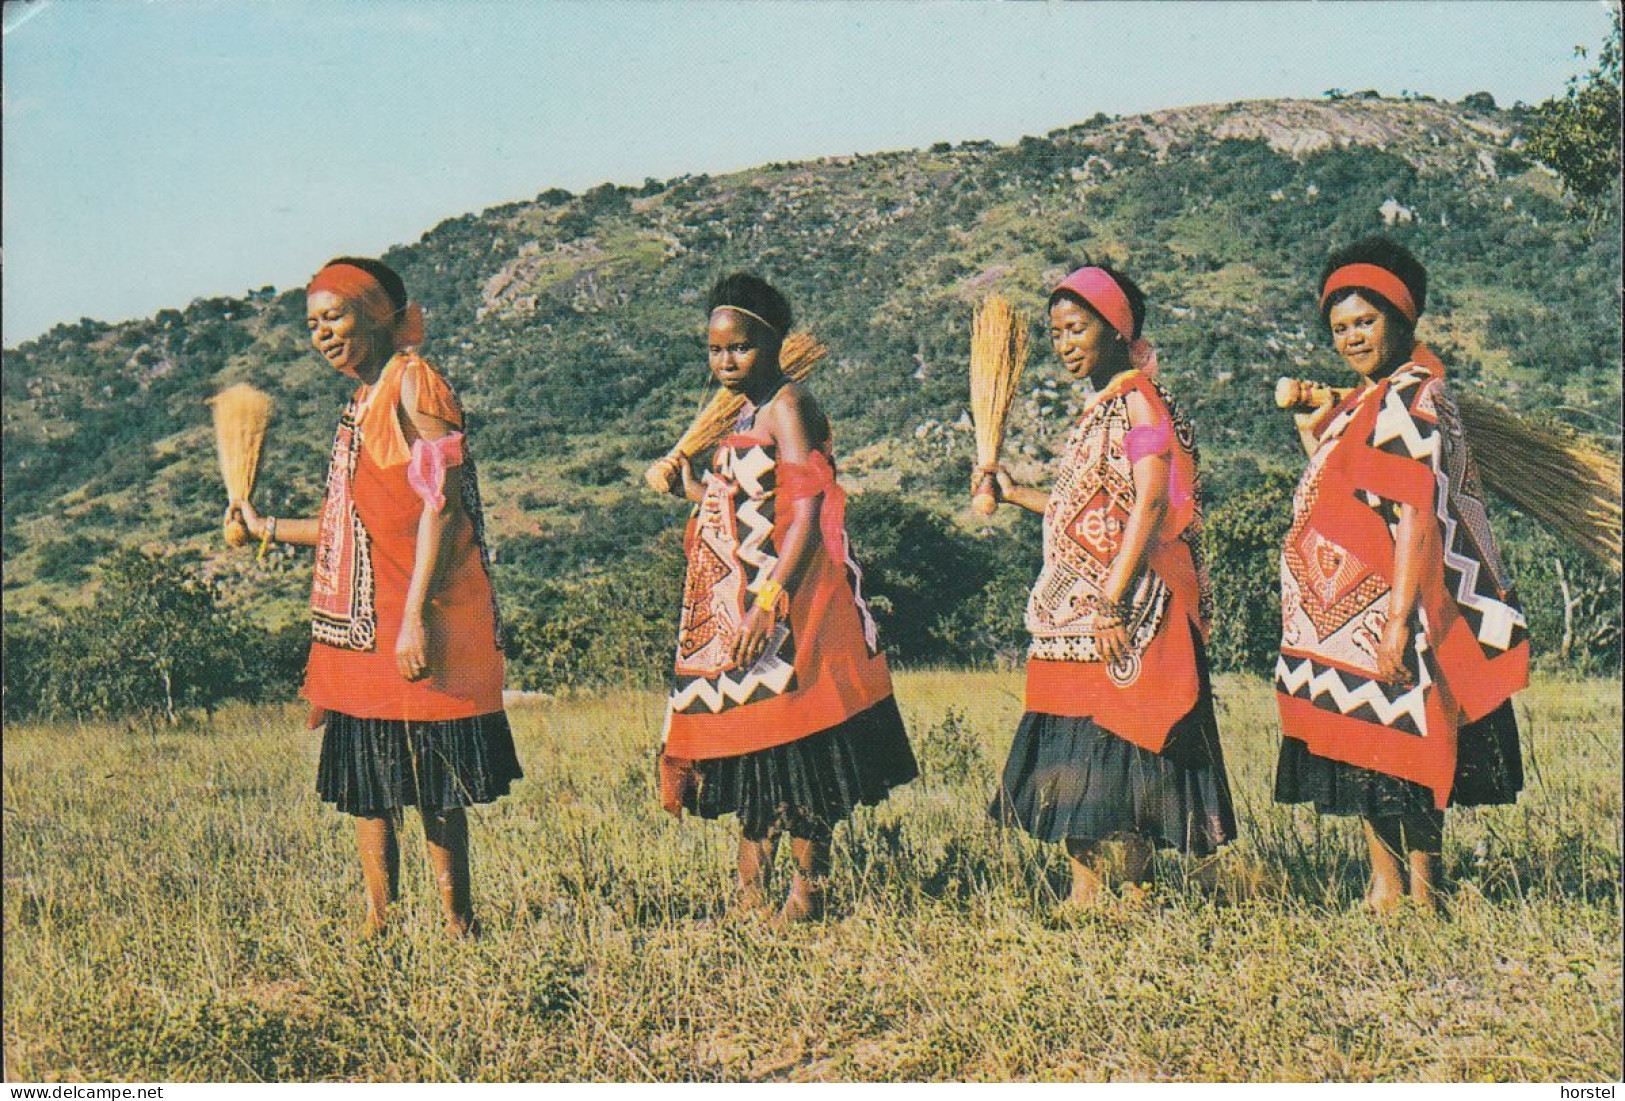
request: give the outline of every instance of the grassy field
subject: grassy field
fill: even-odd
[[[414,819],[409,824],[398,927],[378,942],[361,940],[360,878],[349,822],[313,796],[317,743],[294,708],[231,711],[204,725],[150,733],[95,726],[14,727],[4,732],[4,1056],[8,1079],[798,1080],[1049,1079],[1601,1080],[1621,1076],[1621,724],[1618,682],[1542,680],[1519,700],[1530,785],[1516,808],[1451,813],[1445,862],[1455,887],[1451,918],[1369,918],[1357,908],[1364,868],[1355,823],[1273,805],[1269,796],[1277,734],[1267,685],[1254,679],[1220,678],[1220,716],[1242,828],[1217,894],[1186,881],[1179,859],[1158,856],[1161,907],[1063,918],[1052,912],[1066,872],[1057,852],[987,826],[982,809],[1020,711],[1019,674],[924,672],[901,676],[898,693],[927,776],[839,832],[832,918],[783,936],[727,912],[735,837],[727,824],[672,821],[657,809],[651,782],[660,708],[654,694],[627,691],[525,706],[512,713],[526,778],[512,796],[474,815],[476,897],[488,935],[467,945],[445,940]]]

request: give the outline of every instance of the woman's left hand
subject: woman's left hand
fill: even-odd
[[[768,637],[774,625],[774,618],[771,613],[753,604],[747,614],[731,652],[731,659],[736,668],[748,668],[758,660],[766,649]]]
[[[403,678],[409,681],[417,681],[427,676],[429,672],[427,634],[422,616],[404,616],[398,635],[395,648],[397,668]]]
[[[1405,664],[1406,653],[1410,649],[1411,637],[1409,617],[1392,616],[1387,620],[1377,644],[1376,652],[1377,672],[1380,679],[1390,683],[1408,683],[1411,675]]]
[[[1121,621],[1109,626],[1097,626],[1095,636],[1097,649],[1103,662],[1108,666],[1116,664],[1125,658],[1129,652],[1129,640],[1125,625]]]

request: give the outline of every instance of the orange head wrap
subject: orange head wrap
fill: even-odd
[[[352,264],[334,263],[323,268],[307,286],[307,296],[324,291],[334,293],[348,302],[354,303],[371,323],[392,334],[393,348],[398,351],[420,345],[425,337],[422,309],[416,302],[410,302],[397,306],[381,282],[369,272]]]

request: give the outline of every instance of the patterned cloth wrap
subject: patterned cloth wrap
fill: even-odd
[[[1359,389],[1320,416],[1315,426],[1320,440],[1293,498],[1293,521],[1281,558],[1283,637],[1274,682],[1285,735],[1302,741],[1317,755],[1422,784],[1430,789],[1440,810],[1447,805],[1456,768],[1456,735],[1460,725],[1486,716],[1528,683],[1528,629],[1488,523],[1482,486],[1439,360],[1419,344],[1408,363],[1374,386]],[[1403,684],[1379,680],[1376,654],[1392,595],[1396,530],[1405,504],[1431,518]]]
[[[1064,447],[1061,469],[1043,519],[1044,565],[1027,603],[1026,626],[1032,638],[1028,662],[1027,710],[1095,720],[1103,727],[1153,752],[1161,750],[1170,729],[1197,701],[1198,679],[1190,626],[1205,640],[1211,600],[1202,548],[1202,508],[1194,429],[1159,383],[1143,372],[1129,370],[1093,397]],[[1146,567],[1131,586],[1126,624],[1130,652],[1120,662],[1105,668],[1097,650],[1095,620],[1103,589],[1137,498],[1133,461],[1160,452],[1170,455],[1169,507],[1152,540]],[[1133,429],[1129,419],[1129,394],[1139,392],[1154,413],[1152,423]]]
[[[667,718],[665,755],[674,759],[700,760],[737,755],[787,743],[837,725],[891,695],[891,683],[873,619],[862,595],[863,578],[843,526],[844,495],[836,481],[827,441],[802,464],[779,462],[773,441],[750,432],[751,419],[742,419],[740,428],[722,442],[704,479],[704,497],[696,507],[685,538],[688,563]],[[820,532],[810,562],[763,655],[748,668],[738,668],[729,657],[758,592],[776,570],[792,512],[780,502],[821,496]]]

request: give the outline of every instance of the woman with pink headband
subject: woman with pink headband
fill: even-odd
[[[1214,711],[1205,653],[1210,600],[1202,548],[1201,494],[1193,428],[1154,376],[1157,357],[1143,338],[1144,295],[1131,279],[1109,268],[1090,265],[1073,272],[1051,292],[1048,309],[1052,346],[1065,369],[1089,393],[1080,419],[1067,440],[1052,491],[1017,486],[1003,469],[994,473],[1000,499],[1043,515],[1043,568],[1029,598],[1025,622],[1032,637],[1027,668],[1026,705],[990,814],[1003,824],[1020,827],[1042,841],[1063,843],[1073,870],[1070,905],[1097,906],[1114,884],[1130,899],[1144,899],[1153,881],[1153,849],[1163,847],[1206,858],[1236,835],[1234,816]]]
[[[1523,781],[1516,718],[1509,698],[1528,683],[1528,630],[1488,523],[1481,483],[1439,360],[1414,337],[1427,292],[1426,270],[1406,249],[1378,236],[1333,253],[1320,279],[1321,310],[1337,351],[1361,380],[1345,398],[1297,419],[1309,461],[1293,500],[1293,518],[1281,564],[1283,635],[1274,684],[1284,732],[1274,796],[1281,803],[1313,802],[1318,813],[1362,816],[1372,865],[1365,905],[1386,912],[1409,898],[1430,911],[1440,908],[1439,867],[1445,807],[1513,803]]]
[[[375,260],[345,257],[326,264],[307,288],[307,324],[314,347],[334,368],[360,383],[339,421],[321,514],[307,519],[261,517],[245,499],[232,503],[262,547],[278,541],[317,548],[311,600],[313,638],[302,695],[312,704],[311,725],[325,725],[316,785],[320,797],[355,817],[364,878],[368,936],[384,929],[399,880],[398,820],[405,804],[419,807],[449,933],[459,937],[474,932],[465,806],[495,800],[522,776],[502,702],[503,664],[497,615],[483,538],[482,511],[462,407],[449,384],[415,352],[423,337],[421,314],[394,270]]]

